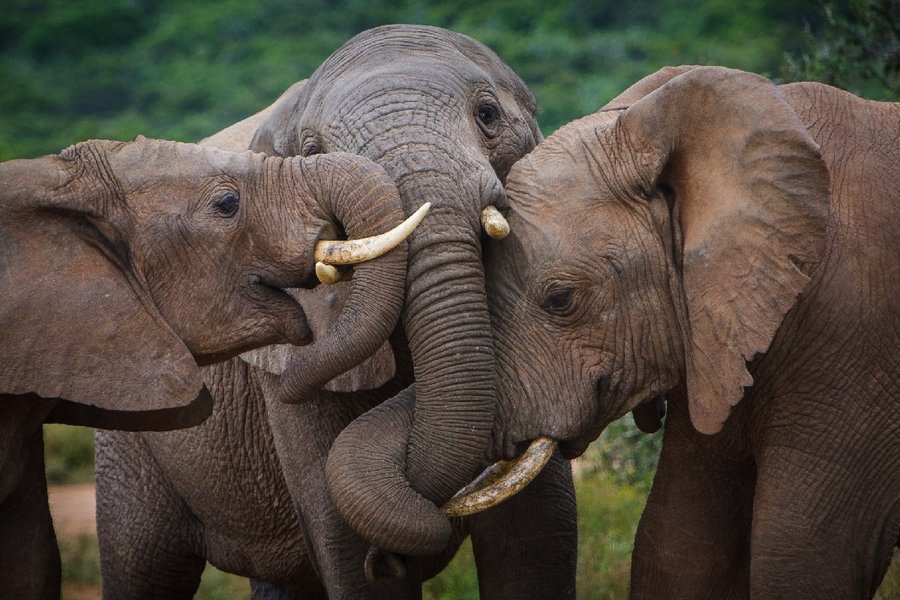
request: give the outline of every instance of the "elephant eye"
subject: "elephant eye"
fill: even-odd
[[[558,287],[549,291],[546,295],[541,305],[542,309],[551,314],[559,316],[567,316],[573,312],[575,305],[573,301],[574,297],[574,288],[568,287]]]
[[[493,101],[480,103],[475,112],[475,117],[482,131],[487,135],[495,135],[495,129],[500,120],[500,109]]]
[[[236,214],[240,204],[239,195],[233,191],[227,191],[220,196],[213,204],[213,209],[218,212],[221,216],[230,218]]]

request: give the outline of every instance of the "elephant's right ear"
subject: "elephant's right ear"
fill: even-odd
[[[631,105],[620,117],[612,136],[628,147],[622,151],[633,157],[638,177],[631,185],[649,197],[666,195],[674,198],[672,218],[680,244],[676,244],[674,257],[680,269],[686,320],[683,324],[687,386],[692,422],[699,431],[712,434],[720,430],[731,409],[743,396],[744,388],[754,383],[745,363],[769,347],[784,318],[808,283],[824,247],[829,207],[829,175],[817,144],[775,84],[758,75],[717,67],[701,67],[688,70]]]
[[[185,345],[178,339],[153,306],[136,291],[122,256],[129,254],[126,247],[114,247],[99,231],[112,198],[93,198],[80,190],[103,196],[97,180],[91,181],[90,166],[71,157],[78,151],[67,149],[68,161],[57,157],[10,161],[0,165],[0,325],[4,337],[0,349],[0,395],[34,395],[61,400],[47,420],[115,429],[171,429],[198,424],[211,413],[211,399],[203,386],[198,366]]]
[[[301,80],[290,87],[271,105],[257,114],[265,116],[260,120],[249,146],[254,151],[275,156],[287,156],[297,154],[290,151],[292,144],[290,143],[291,137],[296,135],[290,124],[309,80]]]

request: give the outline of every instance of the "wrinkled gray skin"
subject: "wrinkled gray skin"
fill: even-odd
[[[407,214],[430,200],[432,211],[411,238],[402,326],[373,358],[335,380],[311,370],[292,352],[277,348],[207,369],[204,378],[215,399],[214,416],[200,427],[171,434],[97,434],[98,521],[106,595],[111,598],[192,596],[205,560],[222,569],[269,583],[253,585],[257,595],[281,593],[306,598],[328,593],[331,598],[417,597],[420,577],[428,577],[445,563],[468,528],[472,531],[483,597],[574,596],[575,512],[569,465],[560,458],[517,500],[452,528],[437,508],[496,456],[489,444],[495,406],[494,357],[484,290],[479,215],[486,204],[506,205],[502,183],[510,166],[539,140],[533,97],[518,77],[489,50],[469,37],[430,27],[389,26],[362,33],[340,48],[308,79],[292,86],[272,107],[204,141],[209,144],[255,149],[285,155],[346,151],[366,156],[381,164],[397,183]],[[393,553],[434,558],[407,561],[409,580],[366,583],[362,565],[371,541]],[[342,285],[318,288],[299,297],[317,334],[327,329],[345,293]],[[381,410],[341,440],[347,468],[329,481],[333,496],[343,500],[341,516],[325,488],[327,450],[347,424],[381,402]],[[346,343],[331,354],[337,370],[350,369],[367,356]],[[384,455],[374,452],[374,440],[392,440]],[[345,524],[344,517],[369,540],[362,539]],[[361,468],[364,459],[378,468]]]
[[[565,454],[575,457],[612,420],[637,407],[645,425],[659,419],[653,399],[666,393],[669,410],[659,468],[636,536],[630,593],[637,598],[869,598],[876,591],[900,537],[900,242],[900,142],[900,104],[870,102],[817,83],[777,86],[761,77],[724,68],[683,68],[662,70],[636,84],[600,111],[563,127],[515,166],[508,179],[510,237],[486,247],[486,268],[501,382],[497,435],[511,445],[545,434],[560,440]]]
[[[130,143],[95,141],[79,143],[54,156],[0,163],[0,260],[5,275],[0,280],[0,330],[5,338],[0,351],[0,587],[4,598],[59,598],[60,562],[47,502],[41,425],[48,421],[110,428],[164,430],[195,425],[210,415],[212,404],[198,367],[268,343],[308,344],[312,337],[304,311],[281,288],[303,285],[312,278],[314,245],[321,234],[333,239],[339,227],[365,236],[371,227],[394,227],[403,217],[396,187],[378,165],[349,154],[291,160],[141,138]],[[402,303],[406,260],[405,247],[362,267],[352,293],[397,320]],[[366,210],[376,197],[383,210]]]

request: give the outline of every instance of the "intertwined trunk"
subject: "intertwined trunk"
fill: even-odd
[[[339,318],[325,334],[310,345],[299,349],[299,358],[294,369],[288,371],[282,379],[282,395],[287,400],[307,398],[334,377],[358,364],[374,353],[396,327],[402,309],[406,276],[406,244],[404,243],[381,257],[355,266],[349,294]],[[298,179],[308,181],[325,214],[343,227],[349,238],[354,239],[379,234],[401,223],[404,215],[396,187],[383,171],[371,162],[350,154],[331,154],[304,159],[291,159]]]
[[[336,441],[329,456],[328,481],[332,496],[345,519],[359,534],[381,547],[404,555],[429,555],[444,549],[450,534],[449,522],[438,508],[483,468],[495,410],[494,354],[484,289],[478,216],[485,194],[502,194],[500,184],[484,185],[484,180],[497,181],[484,165],[474,165],[463,175],[445,172],[454,163],[449,156],[432,155],[427,166],[434,168],[430,175],[398,179],[407,212],[426,199],[435,206],[426,221],[410,238],[406,304],[403,317],[417,384],[348,427]]]

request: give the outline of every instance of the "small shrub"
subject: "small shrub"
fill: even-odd
[[[45,467],[47,478],[49,484],[64,484],[93,482],[94,477],[93,473],[94,465],[94,430],[90,428],[55,424],[44,425]]]

